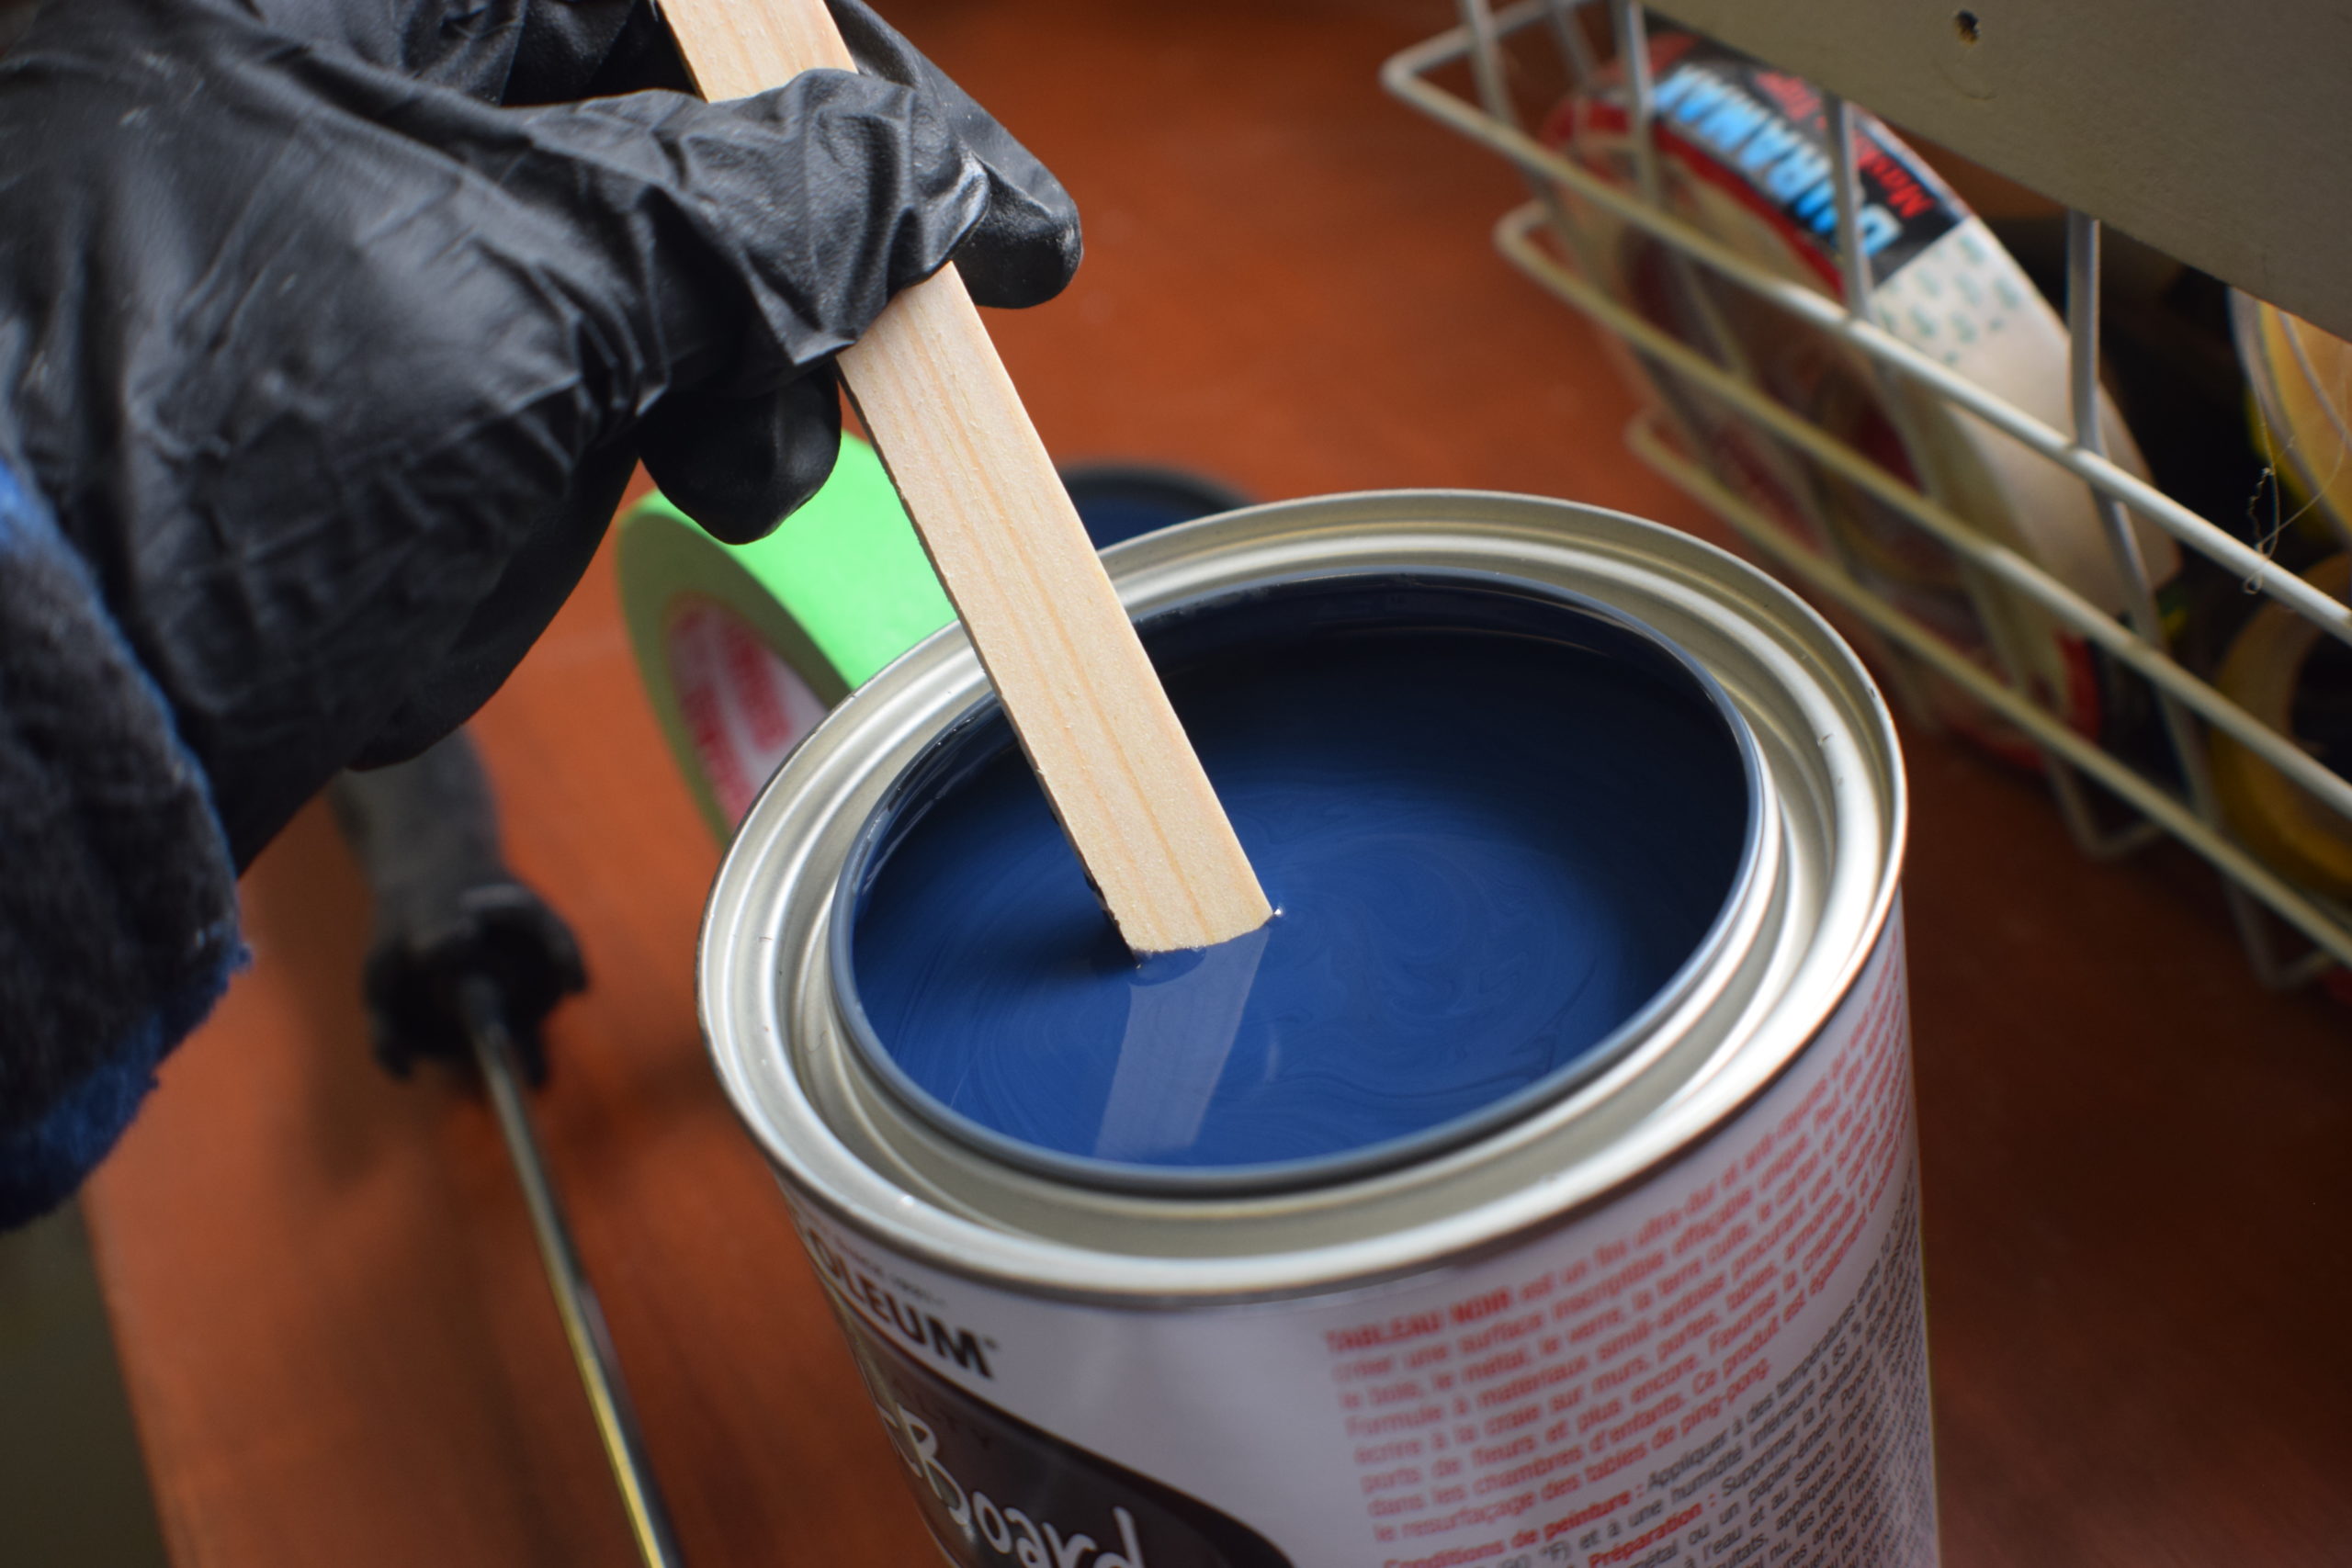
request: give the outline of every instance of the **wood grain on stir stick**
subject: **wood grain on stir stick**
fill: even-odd
[[[1204,948],[1258,929],[1271,908],[962,282],[952,266],[897,296],[859,342],[838,355],[844,380],[1052,805],[1128,947],[1141,953]],[[745,96],[782,84],[805,68],[857,68],[821,0],[662,0],[661,9],[701,91],[713,101]]]

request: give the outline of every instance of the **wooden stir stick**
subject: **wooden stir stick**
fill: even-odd
[[[845,382],[1059,820],[1129,948],[1142,954],[1208,947],[1259,929],[1272,910],[954,265],[896,297],[860,341],[837,356]],[[701,92],[712,101],[752,96],[813,67],[858,68],[821,0],[662,0],[660,8]]]

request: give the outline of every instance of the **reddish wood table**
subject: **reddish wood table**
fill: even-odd
[[[1952,1565],[2343,1562],[2352,1551],[2352,1029],[2320,998],[2263,996],[2243,970],[2202,874],[2168,858],[2100,868],[2074,856],[2035,783],[1929,740],[1911,750],[1917,820],[1909,885],[1943,1532]],[[1449,19],[1436,0],[1144,5],[1133,0],[899,0],[893,17],[1059,171],[1084,207],[1090,259],[1066,300],[997,321],[1007,357],[1057,457],[1159,459],[1212,472],[1268,498],[1392,485],[1463,485],[1560,494],[1713,531],[1623,455],[1618,434],[1631,408],[1586,328],[1491,255],[1487,230],[1521,191],[1510,173],[1377,94],[1379,60]],[[400,1086],[369,1065],[356,990],[366,919],[356,876],[316,809],[266,854],[244,885],[255,967],[164,1072],[164,1087],[92,1191],[89,1214],[164,1520],[182,1564],[625,1564],[630,1551],[537,1271],[521,1204],[485,1106],[438,1077]],[[725,1108],[699,1047],[689,987],[697,917],[716,858],[639,698],[605,560],[480,724],[518,864],[578,925],[595,984],[555,1022],[556,1081],[537,1108],[693,1562],[910,1564],[932,1560],[762,1164]]]

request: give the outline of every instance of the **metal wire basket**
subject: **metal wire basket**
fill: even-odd
[[[1962,693],[2030,745],[2078,846],[2095,857],[2119,856],[2169,833],[2218,870],[2233,919],[2257,976],[2271,987],[2293,987],[2352,961],[2352,909],[2290,878],[2233,828],[2216,795],[2212,741],[2222,735],[2336,817],[2352,823],[2352,783],[2177,659],[2149,575],[2144,540],[2161,536],[2211,561],[2334,640],[2352,646],[2352,609],[2143,478],[2113,454],[2113,424],[2099,414],[2101,223],[2080,210],[2067,210],[2066,388],[2072,429],[2061,430],[1900,337],[1867,310],[1874,282],[1862,238],[1855,109],[1833,94],[1822,93],[1835,182],[1837,256],[1843,296],[1777,275],[1677,214],[1661,196],[1657,101],[1645,8],[1630,0],[1607,0],[1610,32],[1588,29],[1584,14],[1602,0],[1532,0],[1497,11],[1487,0],[1461,0],[1462,24],[1389,60],[1382,79],[1396,96],[1511,161],[1531,183],[1532,199],[1500,219],[1494,242],[1511,264],[1608,331],[1646,372],[1714,400],[1951,556],[1988,637],[1984,656],[1973,658],[1877,581],[1833,536],[1808,537],[1724,479],[1655,401],[1630,424],[1627,444],[1647,465],[1718,515],[1776,569],[1877,646],[1890,685],[1917,719],[1935,721],[1927,684]],[[1863,358],[1886,395],[1962,411],[2087,487],[2121,592],[2120,613],[2109,613],[2015,546],[1974,525],[1936,484],[1918,481],[1774,397],[1716,323],[1696,334],[1668,332],[1605,287],[1576,254],[1564,202],[1584,203],[1657,242],[1674,267],[1738,294],[1818,331]],[[2126,750],[2067,722],[2012,638],[1998,634],[2023,608],[2080,638],[2144,696],[2156,744]],[[1566,82],[1621,105],[1635,152],[1632,180],[1614,182],[1531,132],[1512,97],[1511,70],[1533,48]],[[1466,62],[1476,101],[1431,79]],[[1617,67],[1605,83],[1596,41],[1614,39]]]

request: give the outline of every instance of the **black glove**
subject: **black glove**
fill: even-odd
[[[0,70],[0,452],[12,442],[202,765],[240,866],[340,767],[410,756],[461,721],[501,683],[582,573],[639,452],[667,492],[724,538],[753,537],[811,492],[831,467],[840,418],[829,357],[865,330],[890,294],[956,258],[983,304],[1029,305],[1061,288],[1080,254],[1076,216],[1059,185],[981,111],[854,0],[838,0],[844,32],[872,75],[814,72],[773,93],[719,107],[663,90],[532,108],[492,105],[675,77],[675,63],[640,8],[548,0],[45,0]]]

